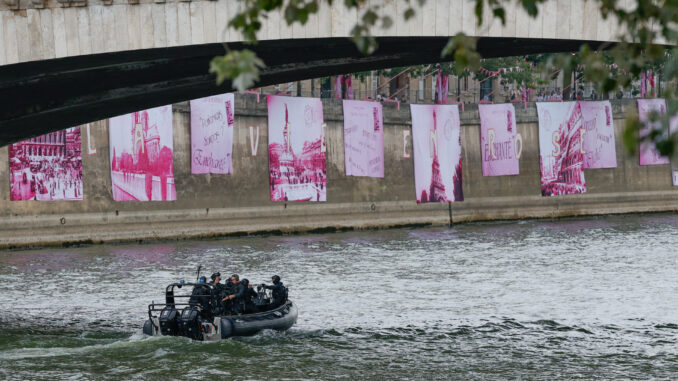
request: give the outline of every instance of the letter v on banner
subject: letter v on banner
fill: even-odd
[[[256,138],[254,132],[255,126],[249,126],[249,134],[251,150],[251,156],[256,157],[257,155],[258,146],[260,133],[258,132],[260,131],[259,126],[256,126]]]

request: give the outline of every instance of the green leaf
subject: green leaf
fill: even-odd
[[[404,13],[404,20],[408,20],[415,16],[415,12],[413,8],[409,7]]]
[[[262,60],[257,57],[255,53],[248,49],[244,49],[239,51],[231,51],[224,55],[215,57],[211,60],[209,72],[217,75],[216,81],[219,86],[227,80],[231,81],[232,87],[240,91],[243,91],[254,86],[259,79],[259,69],[266,67]]]

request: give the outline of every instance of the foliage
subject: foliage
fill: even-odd
[[[596,4],[603,18],[612,18],[617,26],[619,43],[593,48],[583,42],[576,54],[557,54],[535,57],[517,65],[522,69],[514,73],[502,73],[503,80],[532,87],[543,77],[547,78],[560,70],[571,72],[585,81],[594,83],[600,93],[612,92],[624,88],[630,88],[645,70],[652,69],[663,77],[665,82],[678,79],[678,56],[676,48],[669,52],[664,46],[654,43],[661,38],[669,44],[676,44],[678,40],[678,0],[634,0],[630,6],[625,1],[609,0],[587,0]],[[377,40],[369,33],[375,27],[388,28],[395,21],[380,12],[383,3],[379,1],[355,0],[240,0],[245,4],[228,25],[243,32],[247,42],[255,43],[257,33],[270,12],[282,12],[288,25],[296,23],[304,25],[312,14],[317,13],[320,7],[327,7],[339,2],[347,9],[355,9],[359,16],[351,32],[351,38],[362,53],[370,54],[377,49]],[[264,64],[250,51],[245,50],[241,52],[228,52],[224,57],[216,57],[211,63],[210,71],[216,73],[218,83],[230,79],[234,88],[242,90],[254,85]],[[452,72],[463,77],[473,73],[477,79],[483,76],[476,72],[481,65],[502,66],[502,59],[481,62],[481,58],[476,48],[476,40],[461,33],[451,37],[441,53],[441,61],[454,61],[451,65],[444,64],[439,67],[447,73]],[[487,14],[505,24],[506,11],[503,6],[515,4],[515,0],[468,0],[473,2],[477,25],[484,25],[483,15]],[[675,145],[667,138],[660,138],[668,135],[668,118],[664,115],[661,119],[663,128],[656,135],[650,134],[643,139],[652,141],[664,153]],[[540,7],[549,0],[518,0],[518,5],[532,17],[538,15]],[[412,18],[427,0],[402,0],[408,6],[400,15],[404,21]],[[661,95],[668,100],[670,114],[678,110],[674,87],[667,86]],[[628,139],[638,136],[638,123],[630,116],[626,126]],[[398,68],[380,72],[392,74],[399,72]],[[421,68],[411,69],[415,75],[423,73]]]

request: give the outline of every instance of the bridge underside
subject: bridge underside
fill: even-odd
[[[189,46],[129,51],[89,55],[22,63],[0,67],[0,146],[65,128],[139,110],[232,91],[229,83],[216,87],[215,76],[207,73],[210,59],[225,52],[221,43]],[[440,53],[447,42],[446,37],[378,37],[379,49],[371,56],[362,56],[351,41],[345,38],[299,39],[263,41],[247,48],[254,50],[268,66],[262,71],[258,86],[262,86],[333,75],[393,67],[441,62]],[[486,58],[494,57],[575,51],[586,41],[488,37],[478,39],[478,50]],[[240,49],[244,45],[240,43],[230,43],[229,49]],[[595,49],[603,42],[587,41]]]

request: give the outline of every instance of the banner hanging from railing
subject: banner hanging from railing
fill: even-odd
[[[551,102],[547,103],[536,103],[539,123],[539,136],[541,179],[541,190],[543,196],[551,196],[583,193],[587,191],[583,168],[584,156],[582,142],[583,134],[581,109],[578,102]]]
[[[109,120],[110,155],[112,188],[113,197],[115,201],[169,201],[176,200],[176,193],[173,168],[173,139],[172,106],[168,105],[115,117]]]
[[[9,145],[10,192],[10,201],[16,201],[35,200],[40,201],[83,200],[82,162],[81,153],[81,127],[74,127],[60,131],[47,134]]]
[[[522,137],[517,133],[517,129],[514,106],[511,104],[478,104],[481,127],[481,144],[482,166],[483,176],[491,176],[514,175],[519,174],[519,160],[522,150]]]
[[[272,201],[326,201],[326,170],[325,125],[323,118],[322,101],[317,98],[287,97],[267,95],[268,115],[268,120],[270,195]]]
[[[344,138],[345,170],[347,176],[360,176],[384,178],[384,148],[382,103],[376,102],[343,100],[344,122]]]
[[[585,102],[579,102],[582,114],[584,162],[584,169],[617,168],[614,126],[611,105],[610,101],[587,101]]]
[[[410,105],[411,109],[416,198],[418,203],[463,201],[460,123],[458,105]]]
[[[652,130],[661,128],[661,121],[652,122],[649,120],[652,112],[656,112],[662,115],[666,113],[666,101],[663,99],[637,99],[638,107],[639,119],[644,125],[640,132],[641,137],[647,136]],[[640,155],[639,160],[641,166],[652,165],[658,165],[669,164],[669,158],[661,155],[652,142],[641,142],[640,147]]]
[[[234,108],[234,94],[228,93],[194,100],[190,101],[191,119],[191,174],[198,174],[210,173],[217,174],[229,174],[233,172],[232,154],[233,148]]]

